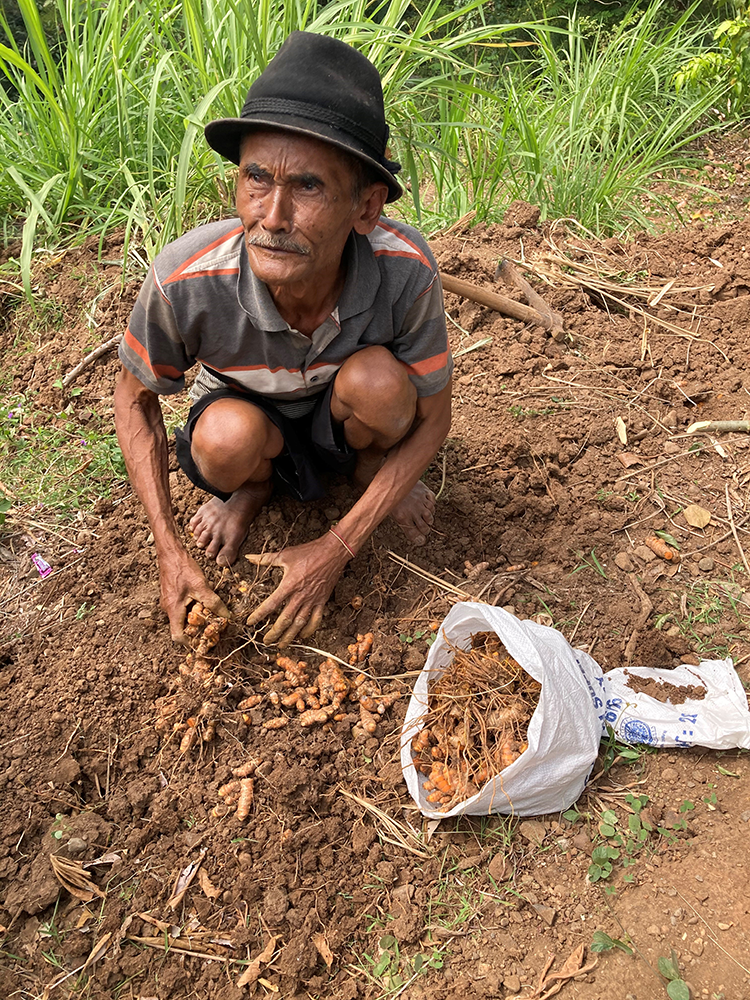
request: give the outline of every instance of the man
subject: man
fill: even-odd
[[[389,513],[413,544],[423,544],[433,519],[434,496],[419,480],[450,429],[450,359],[437,266],[416,231],[381,217],[384,205],[403,194],[394,176],[400,166],[386,158],[387,133],[379,75],[367,59],[348,45],[325,36],[295,31],[251,88],[240,118],[213,121],[205,129],[210,146],[240,166],[236,202],[238,218],[202,226],[169,245],[153,262],[119,352],[123,366],[115,395],[116,428],[131,480],[144,505],[152,528],[160,569],[161,601],[176,641],[183,641],[187,606],[197,600],[221,615],[228,613],[179,538],[169,495],[167,439],[157,395],[182,390],[185,372],[198,361],[202,366],[190,392],[194,402],[185,428],[177,433],[177,459],[192,482],[215,495],[190,521],[195,540],[222,566],[235,561],[251,522],[271,495],[274,479],[302,500],[322,497],[321,468],[351,474],[363,492],[350,511],[320,539],[248,559],[285,570],[280,586],[250,615],[249,626],[278,615],[263,640],[284,645],[313,633],[342,570]]]

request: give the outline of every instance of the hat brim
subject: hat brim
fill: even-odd
[[[363,150],[352,144],[351,138],[342,139],[336,129],[317,123],[313,124],[306,120],[289,116],[289,121],[283,122],[254,116],[250,118],[236,118],[220,119],[209,122],[204,129],[206,139],[211,148],[234,163],[239,165],[241,139],[248,132],[256,128],[269,128],[307,136],[331,144],[368,164],[388,187],[388,196],[385,202],[392,203],[403,195],[403,189],[390,171]],[[392,165],[398,168],[398,163]]]

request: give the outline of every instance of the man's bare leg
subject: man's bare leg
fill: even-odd
[[[343,424],[346,441],[358,454],[354,477],[357,484],[364,489],[368,486],[381,466],[387,452],[410,432],[415,420],[417,394],[404,368],[385,347],[375,346],[362,350],[346,361],[337,375],[331,402],[331,412],[334,419]],[[424,545],[434,519],[435,495],[419,480],[410,492],[391,512],[391,516],[400,526],[411,544]]]
[[[198,544],[220,565],[227,566],[234,562],[251,523],[271,496],[271,460],[283,450],[283,438],[279,430],[263,411],[248,401],[233,399],[221,399],[210,405],[199,418],[194,428],[192,440],[192,455],[201,474],[207,483],[232,496],[225,502],[216,497],[203,504],[191,520],[190,527]]]

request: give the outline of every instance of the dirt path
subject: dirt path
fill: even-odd
[[[255,995],[342,1000],[399,994],[413,1000],[528,995],[553,953],[558,967],[599,929],[637,949],[634,957],[616,948],[599,956],[597,967],[563,986],[561,997],[644,1000],[667,996],[656,964],[674,948],[695,997],[750,999],[750,912],[744,876],[750,862],[750,756],[740,752],[637,752],[634,760],[605,758],[575,817],[442,823],[419,857],[389,842],[383,824],[342,792],[351,791],[400,821],[423,827],[401,780],[397,749],[406,696],[367,734],[352,713],[324,728],[263,730],[264,707],[243,715],[236,707],[276,666],[242,629],[242,614],[271,586],[240,561],[234,573],[207,572],[237,616],[221,645],[225,686],[210,697],[219,708],[215,738],[180,754],[181,735],[156,727],[163,700],[177,693],[175,721],[197,716],[207,694],[180,681],[181,653],[171,646],[158,598],[149,527],[126,483],[64,530],[41,508],[21,510],[2,530],[0,694],[0,922],[7,930],[0,951],[0,995],[32,998],[61,977],[50,997],[234,1000],[242,964],[275,937]],[[692,421],[749,417],[750,224],[696,225],[675,234],[590,245],[570,231],[501,226],[454,232],[432,244],[442,269],[490,287],[499,256],[533,262],[553,283],[539,289],[565,317],[568,344],[449,295],[450,331],[457,357],[455,419],[449,440],[425,479],[441,495],[432,542],[426,550],[407,551],[398,530],[385,524],[347,570],[314,645],[341,656],[359,631],[376,634],[368,670],[406,693],[428,650],[426,640],[455,599],[392,561],[390,549],[467,592],[557,627],[608,669],[623,663],[669,666],[695,655],[734,657],[741,679],[750,680],[750,587],[729,521],[725,491],[742,546],[750,551],[750,435],[682,436]],[[94,344],[120,331],[132,303],[133,285],[120,297],[116,267],[96,267],[94,249],[68,253],[38,279],[60,323],[57,333],[36,328],[30,343],[9,303],[2,347],[15,392],[30,391],[35,412],[54,420],[66,404],[80,424],[110,413],[116,362],[110,354],[80,376],[77,395],[64,397],[52,384]],[[335,482],[325,502],[304,506],[276,497],[254,526],[244,551],[315,538],[352,500],[347,484]],[[610,810],[627,846],[634,798],[642,795],[655,831],[601,882],[586,881],[603,813]],[[262,762],[248,821],[211,817],[231,769],[249,756]],[[562,287],[570,273],[605,276],[637,307],[636,288],[667,289],[651,312],[675,331],[579,287]],[[82,863],[105,857],[87,872],[100,893],[86,902],[61,889],[48,859],[52,852]],[[171,463],[173,498],[183,527],[202,499]],[[674,536],[683,559],[673,566],[642,547],[655,529]],[[200,858],[202,867],[177,906],[167,906],[180,871]],[[707,528],[689,527],[681,511],[690,503],[711,511]],[[99,327],[92,335],[85,318],[100,291],[115,284],[94,306]],[[36,551],[54,568],[44,581],[30,560]],[[184,403],[169,399],[164,414],[173,425]],[[654,607],[639,629],[641,590]],[[104,955],[81,970],[98,942]]]

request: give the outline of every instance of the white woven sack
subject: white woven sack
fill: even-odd
[[[605,723],[609,722],[618,738],[628,743],[642,743],[663,747],[689,747],[695,745],[721,750],[739,747],[750,749],[750,718],[747,696],[730,658],[719,661],[703,661],[697,666],[683,664],[674,669],[644,668],[617,668],[604,675]],[[662,702],[642,692],[636,693],[628,685],[628,674],[656,680],[679,686],[703,686],[706,694],[702,699],[690,699],[679,705]]]
[[[586,653],[573,649],[559,631],[530,621],[521,621],[500,608],[471,602],[456,604],[445,619],[415,685],[401,734],[401,763],[408,790],[425,816],[438,819],[464,814],[483,815],[494,813],[536,815],[564,810],[577,800],[583,789],[598,752],[602,731],[601,717],[594,704],[595,690],[601,688],[602,668]],[[429,679],[437,679],[455,655],[447,642],[464,649],[470,648],[471,635],[483,631],[495,631],[513,658],[542,686],[539,703],[528,726],[528,749],[499,775],[489,780],[476,795],[443,813],[433,807],[422,788],[427,776],[417,772],[412,761],[411,740],[422,727],[427,708]]]

